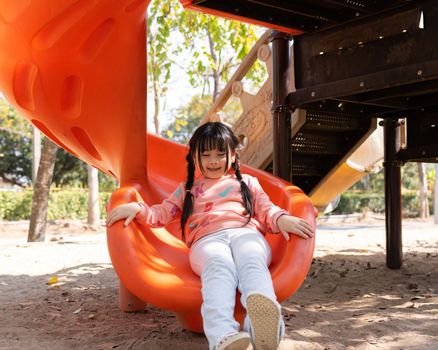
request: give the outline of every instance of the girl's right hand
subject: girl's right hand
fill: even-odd
[[[127,218],[126,219],[123,225],[127,226],[135,217],[138,212],[140,212],[141,208],[140,204],[137,202],[133,202],[131,203],[123,204],[111,210],[108,214],[106,221],[106,226],[109,227],[114,223],[119,220]]]
[[[289,215],[281,215],[277,220],[277,225],[280,229],[281,232],[286,240],[288,241],[290,237],[289,236],[290,234],[294,234],[301,237],[305,239],[312,238],[314,234],[312,227],[308,223],[308,222],[301,218]]]

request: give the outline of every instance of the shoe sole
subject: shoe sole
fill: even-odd
[[[224,350],[246,350],[250,344],[250,338],[244,337],[246,338],[243,338],[239,339],[225,347]]]
[[[254,294],[247,297],[247,310],[251,324],[253,345],[255,350],[277,350],[279,343],[279,326],[281,314],[274,302],[268,298],[260,294]]]

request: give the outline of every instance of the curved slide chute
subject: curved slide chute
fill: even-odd
[[[176,220],[164,228],[143,228],[133,225],[125,228],[121,221],[108,229],[108,245],[113,264],[124,286],[139,299],[168,310],[174,311],[183,326],[194,331],[201,331],[202,327],[200,312],[201,299],[199,278],[190,269],[188,258],[188,248],[179,240],[180,234],[179,222]],[[110,207],[132,201],[145,200],[148,204],[158,203],[175,189],[180,181],[184,180],[186,169],[185,163],[186,147],[154,136],[148,135],[148,182],[146,188],[132,184],[116,191],[111,199]],[[270,267],[276,293],[279,300],[284,300],[292,295],[302,283],[311,264],[314,245],[314,239],[305,240],[294,237],[287,243],[281,235],[266,235],[273,251],[273,260]],[[265,191],[276,204],[315,225],[315,210],[308,197],[299,189],[278,178],[259,170],[243,166],[242,171],[257,177]],[[236,317],[242,321],[244,311],[238,306]],[[121,308],[129,309],[127,304]],[[126,303],[131,302],[128,297]]]
[[[146,60],[145,13],[149,1],[139,0],[26,0],[0,1],[0,90],[12,105],[34,125],[61,147],[102,171],[119,179],[121,186],[111,197],[109,208],[130,201],[143,201],[149,204],[161,202],[185,176],[185,147],[150,135],[146,137]],[[188,249],[179,239],[179,225],[176,221],[163,228],[141,228],[134,223],[125,228],[120,221],[108,229],[108,245],[113,265],[121,281],[121,306],[132,300],[146,302],[175,312],[184,327],[194,331],[202,331],[200,312],[201,299],[199,278],[191,271],[188,261]],[[304,240],[294,237],[287,244],[280,235],[268,235],[268,240],[273,250],[273,261],[270,267],[278,300],[287,299],[302,283],[311,264],[314,239]],[[275,203],[315,225],[315,211],[308,197],[299,189],[264,172],[244,167],[243,171],[258,177],[262,186]],[[241,320],[243,316],[242,307],[236,307],[236,315]]]

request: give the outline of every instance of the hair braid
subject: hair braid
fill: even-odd
[[[194,197],[190,191],[192,187],[194,182],[195,170],[195,165],[193,161],[193,158],[190,151],[186,157],[187,163],[187,172],[188,170],[187,180],[185,184],[185,190],[183,207],[183,211],[181,217],[180,223],[182,232],[182,240],[185,241],[185,225],[193,211]]]
[[[240,172],[239,161],[239,157],[237,153],[236,154],[236,159],[232,166],[234,170],[236,177],[239,181],[240,182],[242,198],[245,209],[247,214],[249,214],[248,221],[249,222],[253,216],[253,211],[252,198],[250,190],[247,184],[243,181],[242,176]]]

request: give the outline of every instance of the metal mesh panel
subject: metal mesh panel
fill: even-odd
[[[319,154],[336,154],[341,153],[335,138],[320,135],[304,134],[302,132],[298,132],[294,138],[291,145],[292,149],[292,152],[310,153]]]
[[[315,161],[310,159],[297,158],[293,158],[292,167],[292,172],[294,176],[320,176]]]
[[[306,117],[306,127],[309,128],[316,129],[314,128],[320,129],[338,131],[357,130],[363,128],[367,118],[359,118],[356,116],[348,114],[342,114],[334,112],[323,111],[307,110]]]

